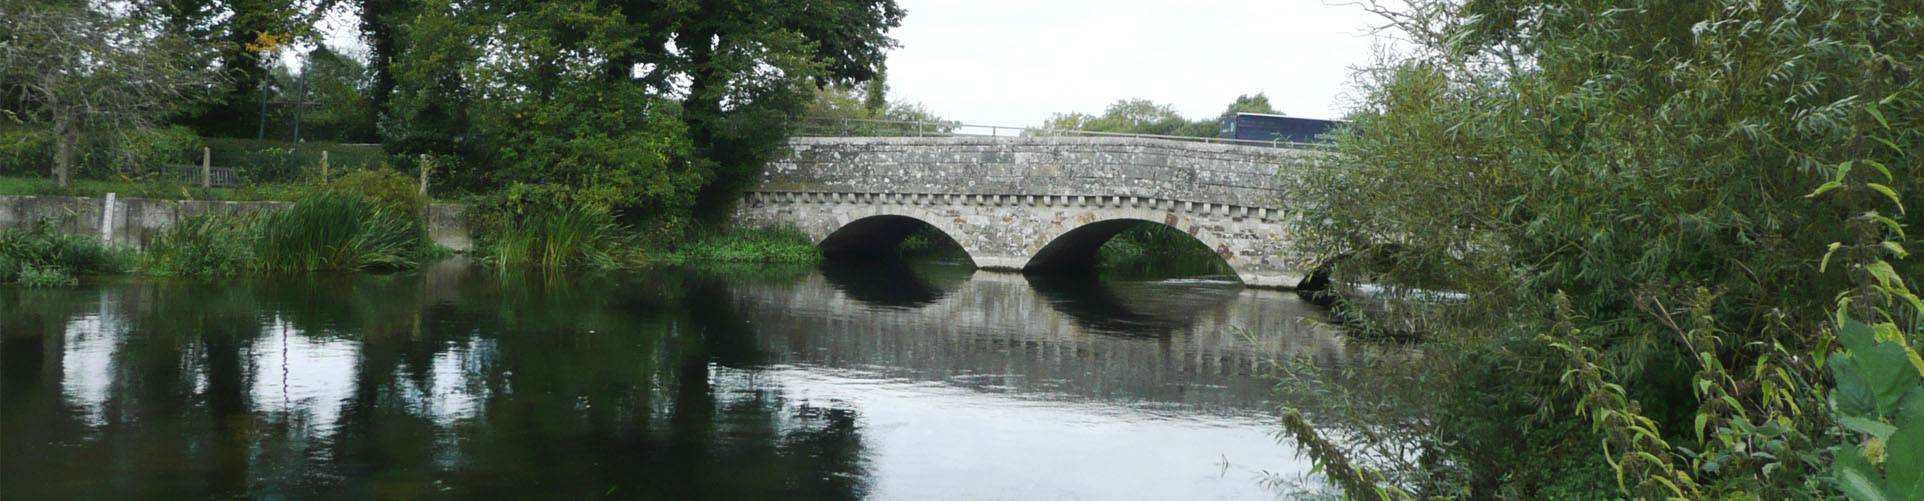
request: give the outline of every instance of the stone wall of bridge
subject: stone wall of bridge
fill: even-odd
[[[820,242],[862,220],[879,216],[902,216],[927,222],[957,240],[980,268],[1023,269],[1088,258],[1101,242],[1141,220],[1168,225],[1188,233],[1222,256],[1248,286],[1293,287],[1301,278],[1310,258],[1289,254],[1290,228],[1286,220],[1291,166],[1318,160],[1320,152],[1128,138],[1038,137],[1012,138],[958,137],[954,138],[797,138],[790,141],[790,153],[767,166],[758,187],[747,194],[734,217],[738,225],[793,225]]]

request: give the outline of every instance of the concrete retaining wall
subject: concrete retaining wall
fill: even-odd
[[[291,207],[291,202],[269,201],[230,201],[162,200],[138,198],[114,198],[110,215],[106,198],[87,197],[0,196],[0,229],[24,228],[43,223],[56,230],[76,234],[101,235],[117,245],[139,248],[160,232],[187,218],[208,214],[240,215]],[[464,206],[454,204],[432,204],[428,212],[427,227],[435,242],[459,251],[468,250],[472,245],[462,213]],[[103,223],[108,224],[112,230],[103,232]]]

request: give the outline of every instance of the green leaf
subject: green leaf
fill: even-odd
[[[1907,427],[1924,426],[1924,387],[1914,387],[1904,398],[1895,417],[1894,421],[1898,427]]]
[[[1875,103],[1873,103],[1867,107],[1867,110],[1884,128],[1889,129],[1890,125]]]
[[[1829,357],[1829,365],[1837,384],[1832,396],[1833,403],[1841,414],[1859,416],[1871,415],[1876,409],[1876,399],[1875,392],[1868,381],[1860,375],[1854,355],[1846,351]]]
[[[1852,169],[1854,165],[1854,161],[1847,160],[1841,163],[1836,169],[1834,179],[1838,181],[1843,181]]]
[[[1840,424],[1853,431],[1868,434],[1883,439],[1888,437],[1898,429],[1896,426],[1876,420],[1859,416],[1842,416],[1837,419]]]
[[[1910,362],[1907,349],[1896,343],[1879,343],[1875,341],[1869,327],[1852,320],[1840,335],[1849,349],[1855,371],[1875,398],[1877,415],[1882,416],[1891,416],[1898,410],[1898,404],[1908,391],[1918,384],[1920,377],[1917,370]],[[1840,380],[1840,391],[1844,383]]]
[[[1859,448],[1854,446],[1840,446],[1834,449],[1836,459],[1833,464],[1832,479],[1849,498],[1860,501],[1884,501],[1888,499],[1878,481],[1879,476]]]
[[[1828,247],[1820,262],[1820,273],[1824,272],[1827,268],[1828,262],[1836,251],[1842,246],[1841,242],[1832,242]]]
[[[1830,181],[1823,184],[1813,192],[1806,195],[1806,198],[1813,198],[1826,192],[1842,187],[1842,183],[1839,181]]]
[[[1905,209],[1897,193],[1891,187],[1876,183],[1867,183],[1866,186],[1883,194],[1897,205],[1901,214],[1905,214]]]
[[[1900,238],[1907,238],[1900,224],[1894,220],[1885,216],[1880,215],[1875,212],[1867,213],[1867,217],[1873,221],[1880,223],[1886,226],[1893,232],[1897,234]]]
[[[1864,162],[1876,169],[1885,177],[1887,181],[1894,181],[1894,177],[1890,170],[1887,166],[1876,160],[1872,159],[1865,159]]]
[[[1905,154],[1901,148],[1891,141],[1885,138],[1872,136],[1872,139],[1882,143],[1896,151],[1900,156]]]
[[[1886,447],[1884,492],[1894,499],[1904,499],[1915,500],[1924,499],[1924,427],[1914,423],[1895,432],[1888,441]]]
[[[1899,258],[1903,258],[1908,256],[1907,250],[1900,244],[1896,242],[1887,240],[1880,243],[1885,249],[1889,250]]]
[[[1865,270],[1873,275],[1883,287],[1891,287],[1895,284],[1903,284],[1903,279],[1899,276],[1890,263],[1883,261],[1876,261],[1864,266]]]

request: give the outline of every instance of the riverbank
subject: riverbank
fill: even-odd
[[[604,211],[581,210],[559,215],[525,215],[476,238],[467,206],[454,204],[421,204],[422,200],[392,202],[345,190],[322,190],[294,201],[219,201],[100,197],[0,196],[0,282],[44,287],[72,284],[77,276],[131,273],[171,276],[236,275],[325,270],[407,269],[462,251],[489,263],[627,268],[702,263],[749,265],[771,263],[812,265],[822,258],[807,236],[788,228],[705,232],[684,238],[645,242]]]

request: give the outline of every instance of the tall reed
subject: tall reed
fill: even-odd
[[[402,269],[416,266],[433,247],[424,228],[414,215],[386,208],[375,202],[357,195],[335,191],[324,191],[299,200],[292,209],[267,214],[260,220],[255,248],[259,269],[270,272],[287,272],[321,270],[381,270]]]
[[[184,276],[221,276],[238,274],[255,266],[254,248],[251,244],[258,236],[256,221],[250,218],[203,215],[189,218],[162,232],[148,242],[144,250],[142,267],[148,273],[159,275]]]
[[[529,264],[541,266],[586,266],[606,268],[620,266],[619,256],[633,246],[633,238],[629,229],[618,223],[607,210],[577,206],[563,208],[532,211],[513,218],[498,227],[490,242],[481,249],[486,257],[496,264]]]

